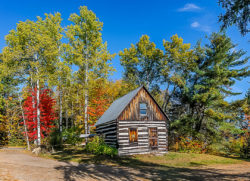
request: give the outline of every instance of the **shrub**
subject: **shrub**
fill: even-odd
[[[187,137],[180,137],[180,139],[175,143],[174,147],[175,151],[185,152],[198,153],[205,153],[206,151],[206,145],[201,141],[197,140]]]
[[[117,149],[109,146],[105,143],[103,139],[97,136],[95,136],[91,141],[87,143],[86,148],[85,148],[87,152],[93,153],[97,155],[107,155],[111,157],[113,157],[117,155],[118,153]]]
[[[11,146],[24,146],[26,143],[22,136],[16,135],[11,135],[13,136],[9,137],[8,141],[8,145]]]
[[[81,143],[83,139],[81,138],[80,137],[82,130],[82,129],[77,127],[73,127],[69,129],[66,129],[62,132],[63,142],[67,144],[77,145],[77,144]]]
[[[243,157],[246,156],[247,139],[244,136],[234,137],[233,136],[226,139],[225,139],[218,143],[215,143],[209,146],[209,152],[215,154],[231,155]]]
[[[55,128],[50,134],[49,138],[49,142],[48,140],[50,146],[55,147],[53,146],[57,147],[60,147],[62,144],[62,136],[59,130],[60,129]]]

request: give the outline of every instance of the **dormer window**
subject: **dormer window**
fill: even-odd
[[[140,105],[140,116],[146,116],[147,114],[147,107],[146,103],[140,103],[139,107]]]

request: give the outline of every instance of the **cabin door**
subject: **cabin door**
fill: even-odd
[[[157,128],[149,128],[149,146],[151,150],[156,150],[158,146],[158,137]]]

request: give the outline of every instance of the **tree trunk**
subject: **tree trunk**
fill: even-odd
[[[77,103],[79,111],[79,116],[81,116],[81,106],[79,92],[79,87],[77,87]],[[82,123],[82,119],[80,119],[80,126]]]
[[[34,111],[36,107],[35,102],[35,97],[32,93],[32,105]],[[33,84],[32,87],[32,91],[34,94],[35,90]],[[34,118],[33,116],[33,122],[35,125],[36,120],[35,116]],[[35,133],[35,128],[33,130]],[[37,141],[36,139],[36,143],[37,145]],[[34,115],[34,112],[33,113]]]
[[[37,103],[37,142],[38,146],[41,146],[41,136],[40,121],[40,106],[39,108],[40,104],[40,93],[39,78],[37,81],[37,97],[36,95]]]
[[[73,99],[72,101],[72,105],[71,110],[72,108],[71,113],[71,127],[75,127],[74,118],[73,114],[74,116],[74,110]]]
[[[66,115],[65,114],[66,122],[66,129],[68,129],[68,120],[69,122],[68,117],[68,111],[67,108],[65,113]]]
[[[59,130],[61,134],[62,132],[62,89],[60,85],[59,90]]]
[[[24,124],[25,135],[27,144],[28,150],[30,150],[29,138],[28,137],[27,127],[24,114],[23,108],[21,102],[20,95],[19,97],[19,102],[22,114],[22,116]]]
[[[84,110],[84,118],[85,130],[85,134],[89,133],[88,132],[88,124],[87,126],[88,117],[87,113],[88,109],[88,86],[87,88],[88,84],[88,63],[87,61],[85,68],[85,98],[84,96],[85,101]]]

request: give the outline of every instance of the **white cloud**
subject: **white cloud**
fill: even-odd
[[[190,3],[186,4],[185,4],[183,8],[179,8],[178,11],[181,12],[189,12],[196,11],[202,9],[200,7],[194,4]]]
[[[193,23],[192,22],[190,26],[195,29],[205,32],[210,33],[211,31],[211,27],[207,25],[201,25],[199,22],[195,21]]]
[[[200,26],[200,24],[196,21],[192,23],[191,22],[191,27],[196,28]]]

